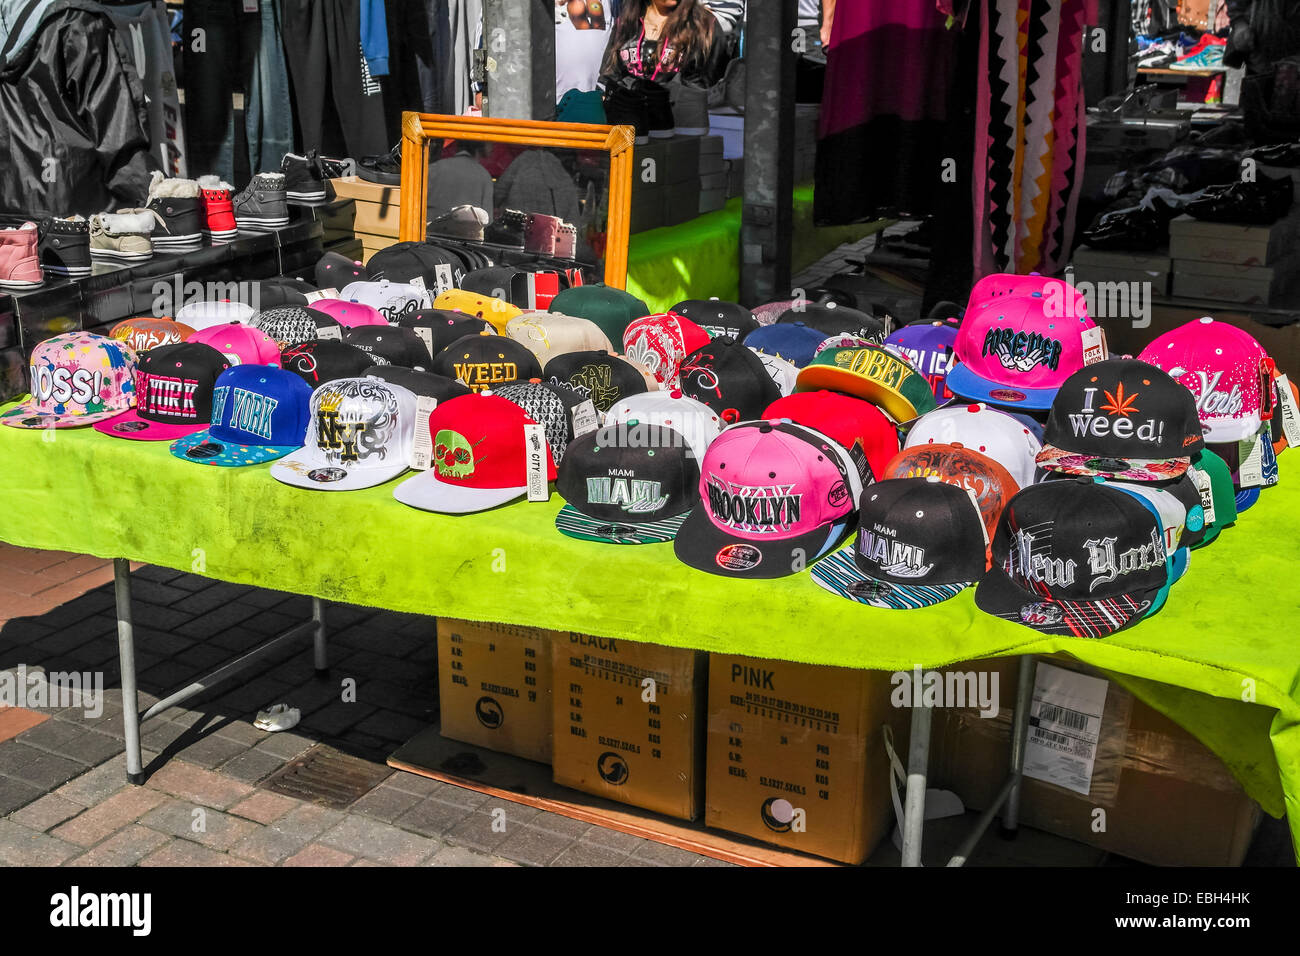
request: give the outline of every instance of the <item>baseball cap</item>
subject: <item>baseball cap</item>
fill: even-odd
[[[547,381],[567,386],[590,400],[598,411],[607,412],[617,402],[627,397],[647,392],[649,387],[643,371],[624,358],[607,351],[582,351],[558,355],[545,362],[543,374]]]
[[[687,299],[674,305],[669,312],[687,319],[704,329],[709,336],[715,339],[725,337],[743,341],[746,335],[759,328],[759,324],[750,311],[737,303],[714,299]]]
[[[859,446],[870,469],[873,480],[883,475],[885,468],[899,449],[898,433],[893,424],[876,406],[860,398],[826,390],[798,392],[775,401],[764,410],[761,417],[767,420],[786,419],[815,430],[831,438],[847,449]]]
[[[798,367],[784,359],[752,349],[749,350],[758,357],[782,396],[787,396],[793,393],[796,385],[798,371]]]
[[[1007,504],[992,545],[992,567],[976,587],[975,604],[986,613],[1048,633],[1094,638],[1109,635],[1142,619],[1169,582],[1170,568],[1163,530],[1156,514],[1137,498],[1104,482],[1084,477],[1046,482],[1021,489]]]
[[[541,455],[547,482],[556,479],[555,465],[543,439],[539,448],[529,449],[526,426],[538,424],[518,405],[498,395],[473,395],[457,398],[438,405],[430,415],[429,430],[434,442],[433,467],[397,486],[393,496],[402,503],[426,511],[456,514],[477,512],[502,505],[528,494],[528,466],[530,454]]]
[[[885,327],[883,322],[860,310],[845,305],[807,303],[795,305],[778,316],[775,324],[800,324],[821,333],[822,338],[843,333],[847,333],[864,338],[875,344],[880,344],[885,338]]]
[[[621,399],[610,408],[605,417],[605,429],[623,428],[629,430],[638,426],[652,426],[673,431],[681,435],[697,462],[702,461],[708,447],[725,426],[718,414],[706,405],[678,392],[655,391],[636,394]],[[636,441],[649,440],[643,436],[626,440]],[[617,439],[605,438],[606,443],[614,444]]]
[[[385,483],[405,471],[411,455],[415,427],[416,397],[403,386],[372,377],[353,377],[329,381],[313,391],[310,400],[310,415],[304,445],[270,467],[272,477],[287,485],[325,491],[344,491],[368,488]]]
[[[552,357],[573,352],[612,351],[612,344],[598,326],[588,320],[552,312],[529,311],[510,319],[506,324],[506,336],[528,348],[536,357],[543,369]]]
[[[35,345],[30,360],[30,398],[0,414],[0,423],[21,428],[61,428],[87,425],[113,418],[130,409],[134,401],[137,354],[123,341],[83,331],[76,331],[55,336]]]
[[[765,408],[780,397],[780,391],[757,355],[734,338],[723,337],[711,341],[684,357],[678,371],[681,393],[712,408],[727,423],[759,418]]]
[[[280,347],[266,332],[240,323],[235,322],[206,328],[195,332],[187,341],[209,345],[223,354],[232,365],[280,365]]]
[[[229,467],[257,464],[277,459],[303,446],[310,418],[310,402],[312,391],[301,378],[280,368],[242,363],[229,368],[218,377],[213,391],[211,421],[208,427],[172,442],[170,452],[174,457],[202,464]]]
[[[1074,315],[1086,314],[1086,298],[1067,281],[1038,274],[993,273],[983,277],[974,284],[968,298],[967,311],[976,310],[1002,299],[1027,296],[1040,295],[1052,301],[1054,306],[1060,306],[1060,314],[1071,309]]]
[[[940,321],[933,321],[904,326],[891,333],[884,341],[885,348],[902,355],[929,381],[937,402],[943,402],[953,397],[946,385],[947,374],[953,362],[954,345],[958,332],[956,325]]]
[[[138,358],[135,379],[135,407],[94,425],[95,429],[113,437],[149,441],[175,440],[207,427],[211,414],[213,388],[219,375],[232,365],[227,358],[209,345],[187,342],[151,349]]]
[[[255,314],[255,310],[247,304],[235,300],[193,302],[183,306],[175,313],[174,321],[197,331],[213,326],[237,322],[248,324]]]
[[[115,340],[124,342],[138,353],[161,345],[174,344],[185,341],[194,333],[194,329],[171,320],[146,317],[134,317],[117,323],[109,329],[108,336]]]
[[[439,353],[432,362],[432,371],[464,382],[473,392],[480,392],[511,382],[541,377],[541,369],[534,354],[518,343],[504,336],[479,334],[464,336]]]
[[[353,345],[336,340],[319,340],[306,342],[285,348],[281,354],[281,367],[298,374],[313,390],[328,381],[362,376],[368,368],[374,364],[374,359],[369,353]]]
[[[360,326],[345,330],[343,341],[369,354],[376,365],[392,365],[428,369],[432,363],[432,358],[421,339],[413,329],[395,326]]]
[[[989,541],[996,532],[997,524],[1008,501],[1020,490],[1020,486],[1006,469],[992,459],[958,444],[924,444],[901,450],[887,463],[881,474],[882,479],[935,477],[970,492],[984,522]]]
[[[264,332],[282,348],[316,340],[324,335],[331,335],[336,338],[342,338],[342,326],[335,318],[311,307],[291,305],[265,309],[255,315],[251,321],[252,326]],[[333,328],[333,333],[324,332]]]
[[[573,538],[617,544],[642,544],[672,541],[689,511],[699,502],[699,463],[676,431],[648,424],[643,433],[634,438],[629,431],[612,428],[590,433],[575,440],[558,467],[556,490],[566,502],[555,519],[556,529]]]
[[[930,384],[910,363],[878,346],[865,346],[860,348],[824,351],[799,373],[796,386],[798,392],[823,388],[855,395],[873,403],[889,414],[898,422],[906,422],[935,408],[936,403]]]
[[[1273,364],[1262,347],[1249,333],[1230,324],[1204,317],[1159,335],[1137,357],[1165,371],[1191,391],[1204,429],[1205,442],[1227,443],[1247,440],[1259,432],[1261,422],[1272,417],[1274,392],[1269,386]]]
[[[349,283],[340,290],[339,299],[358,302],[371,306],[389,323],[396,322],[399,317],[426,307],[431,303],[432,297],[425,289],[413,284],[382,279],[371,281],[356,281]]]
[[[433,308],[441,310],[459,312],[482,319],[490,324],[498,334],[504,335],[506,326],[509,320],[521,314],[521,310],[509,302],[489,295],[484,295],[461,289],[450,289],[439,294],[433,303]]]
[[[488,297],[496,297],[523,309],[543,308],[543,300],[548,303],[559,290],[558,275],[540,267],[535,271],[518,266],[497,265],[473,270],[466,273],[458,284],[460,289]]]
[[[681,359],[710,341],[709,334],[691,320],[669,314],[652,314],[632,321],[624,331],[622,340],[627,358],[649,370],[661,387],[675,386]]]
[[[494,389],[492,393],[517,404],[536,422],[543,426],[553,460],[557,466],[563,461],[569,443],[574,439],[578,423],[585,417],[586,430],[594,430],[598,424],[594,407],[583,410],[582,405],[589,400],[565,386],[533,379],[527,382],[513,382]]]
[[[258,309],[263,310],[285,306],[304,306],[308,304],[307,293],[318,291],[312,284],[286,276],[277,278],[256,281],[253,285],[255,298],[249,304],[256,304]]]
[[[858,534],[854,543],[817,563],[812,570],[813,579],[826,590],[865,605],[889,609],[916,609],[946,601],[979,581],[987,569],[987,536],[971,494],[962,488],[936,477],[893,478],[875,483],[863,491],[860,504]]]
[[[1107,483],[1125,492],[1142,498],[1150,503],[1160,517],[1167,551],[1171,556],[1181,548],[1188,548],[1203,541],[1205,529],[1205,515],[1200,496],[1190,478],[1185,473],[1177,479],[1157,484],[1150,482],[1143,483],[1120,480],[1102,479]]]
[[[756,351],[780,358],[802,369],[812,361],[825,337],[821,332],[804,325],[795,323],[763,326],[746,336],[743,344]]]
[[[386,319],[370,305],[336,298],[321,298],[312,302],[312,308],[334,319],[345,328],[373,325],[388,325]]]
[[[1200,542],[1192,544],[1193,548],[1203,547],[1213,541],[1225,527],[1234,523],[1237,516],[1237,507],[1230,469],[1221,457],[1206,447],[1193,457],[1187,476],[1196,485],[1205,518],[1204,536]]]
[[[441,402],[472,393],[466,386],[443,375],[389,364],[372,366],[364,370],[360,377],[374,377],[387,382],[405,387],[418,398],[429,397]]]
[[[1127,481],[1161,481],[1184,474],[1192,455],[1203,447],[1202,429],[1192,392],[1155,366],[1133,359],[1111,359],[1088,366],[1070,376],[1061,386],[1052,405],[1045,432],[1046,443],[1036,457],[1039,467],[1076,475],[1122,478]]]
[[[351,282],[367,279],[367,271],[361,262],[335,252],[325,252],[317,262],[314,268],[315,283],[318,289],[339,289]]]
[[[927,413],[914,422],[905,438],[904,447],[908,449],[927,444],[957,444],[990,458],[1005,468],[1020,489],[1033,485],[1038,478],[1036,458],[1042,446],[1028,426],[1007,414],[980,403],[947,406]]]
[[[1047,409],[1061,384],[1089,361],[1105,359],[1104,338],[1084,309],[1055,308],[1042,292],[997,299],[980,308],[967,309],[953,347],[958,364],[949,371],[945,384],[957,396],[1005,405],[1028,408]]]
[[[744,422],[728,428],[708,447],[701,465],[700,502],[690,513],[674,540],[674,552],[680,561],[699,570],[728,577],[773,578],[796,573],[839,546],[851,530],[862,483],[846,451],[823,434],[791,422]]]
[[[1178,547],[1175,543],[1185,532],[1185,526],[1180,524],[1186,517],[1181,504],[1173,495],[1158,490],[1150,486],[1121,481],[1107,482],[1103,479],[1093,480],[1108,483],[1118,490],[1135,498],[1150,512],[1161,528],[1165,540],[1167,572],[1165,586],[1159,590],[1142,618],[1147,618],[1158,612],[1164,605],[1170,590],[1186,571],[1190,560],[1190,548]]]
[[[365,268],[370,279],[375,280],[387,279],[398,283],[411,283],[418,277],[423,281],[425,288],[434,294],[454,287],[464,274],[464,265],[459,256],[454,255],[453,251],[432,243],[411,241],[397,243],[376,252],[369,259]],[[354,278],[364,279],[367,275],[361,275]]]
[[[629,324],[636,319],[650,314],[651,310],[643,300],[623,290],[600,284],[575,286],[561,291],[553,298],[548,308],[552,311],[587,319],[598,325],[612,343],[623,341],[623,334]]]
[[[1269,423],[1263,423],[1257,434],[1239,442],[1207,443],[1208,447],[1223,460],[1229,470],[1236,493],[1236,506],[1239,514],[1247,510],[1256,503],[1262,489],[1277,484],[1280,478],[1276,453],[1270,440]],[[1244,468],[1255,454],[1258,446],[1258,467]],[[1247,475],[1247,470],[1258,475]]]
[[[434,309],[425,309],[399,316],[396,325],[414,330],[434,358],[444,348],[466,335],[479,334],[485,331],[496,335],[494,326],[484,320],[463,313]]]
[[[857,348],[870,345],[877,344],[861,336],[848,333],[838,333],[822,340],[814,350],[813,357],[828,349]],[[888,350],[907,358],[900,350],[893,349]]]

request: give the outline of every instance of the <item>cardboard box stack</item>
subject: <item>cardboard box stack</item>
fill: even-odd
[[[1198,221],[1188,216],[1181,216],[1170,223],[1170,251],[1173,261],[1172,295],[1182,298],[1208,299],[1241,304],[1280,305],[1293,304],[1300,292],[1300,257],[1295,249],[1300,235],[1300,206],[1294,206],[1288,215],[1270,226],[1250,226]]]
[[[331,180],[338,199],[352,199],[352,204],[343,206],[325,219],[323,240],[327,244],[352,235],[360,242],[362,253],[358,258],[365,262],[375,252],[398,242],[400,215],[400,191],[399,187],[376,184],[352,176]]]
[[[663,226],[677,225],[702,213],[722,208],[726,201],[728,180],[721,139],[717,137],[672,136],[660,139],[651,138],[648,142],[634,146],[633,185],[631,199],[631,232],[639,232]]]
[[[1150,283],[1151,291],[1154,295],[1163,297],[1169,295],[1172,261],[1168,252],[1157,252],[1146,255],[1119,251],[1099,250],[1081,245],[1074,251],[1072,265],[1075,283],[1088,282],[1096,288],[1103,283]]]

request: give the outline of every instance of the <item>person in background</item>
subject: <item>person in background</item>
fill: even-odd
[[[612,27],[601,71],[601,81],[607,90],[631,77],[665,85],[678,76],[695,86],[707,88],[720,80],[723,64],[724,44],[720,42],[724,18],[734,27],[738,5],[743,15],[743,3],[715,4],[724,11],[721,15],[699,0],[623,0],[619,14]]]

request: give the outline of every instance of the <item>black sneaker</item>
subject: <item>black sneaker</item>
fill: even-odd
[[[193,247],[201,244],[204,219],[197,180],[166,178],[162,172],[155,171],[152,176],[145,208],[155,215],[155,226],[150,238],[155,249],[165,251],[178,248]]]
[[[633,91],[616,85],[607,95],[604,105],[608,125],[623,125],[632,126],[635,131],[635,142],[640,145],[648,142],[649,130],[645,99]]]
[[[324,201],[327,197],[324,172],[315,150],[311,150],[304,156],[288,153],[282,159],[281,171],[285,178],[286,199],[290,200],[305,201]]]
[[[42,269],[48,274],[66,276],[74,278],[88,276],[92,271],[92,261],[89,249],[89,221],[81,216],[76,215],[66,218],[49,217],[40,223],[38,250]]]
[[[524,248],[527,216],[524,212],[510,209],[505,209],[498,220],[487,226],[484,231],[483,241],[522,250]]]
[[[362,157],[357,166],[357,174],[361,179],[378,184],[394,186],[400,186],[402,150],[402,144],[400,140],[386,155]]]
[[[318,161],[320,165],[323,179],[333,179],[348,176],[355,176],[357,172],[357,165],[355,160],[349,157],[345,158],[335,159],[319,156]]]
[[[1205,221],[1254,225],[1270,225],[1288,213],[1294,200],[1294,180],[1289,176],[1273,178],[1261,174],[1256,181],[1248,182],[1240,181],[1221,189],[1207,189],[1201,197],[1189,203],[1185,209],[1193,218]]]
[[[284,173],[263,173],[255,175],[242,192],[234,197],[232,203],[237,226],[272,227],[287,225],[289,221],[285,184],[286,178]]]

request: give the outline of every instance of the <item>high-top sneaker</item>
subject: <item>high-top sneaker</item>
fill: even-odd
[[[154,216],[146,210],[123,213],[105,213],[92,216],[90,222],[90,253],[92,257],[128,261],[141,261],[152,257],[152,245],[150,236],[155,224]]]
[[[51,217],[43,221],[40,226],[39,254],[42,267],[47,274],[60,275],[76,278],[90,275],[92,271],[92,261],[89,249],[89,221],[79,214],[66,218]]]
[[[15,290],[32,289],[43,284],[44,278],[38,255],[38,226],[29,221],[16,228],[0,230],[0,287]]]
[[[355,176],[357,172],[357,162],[351,158],[338,158],[318,157],[324,179],[333,179],[348,176]]]
[[[291,153],[286,153],[282,160],[281,171],[284,175],[286,196],[287,200],[308,201],[323,201],[328,197],[324,181],[326,177],[316,150],[311,150],[304,156]]]
[[[454,238],[477,242],[484,241],[484,228],[490,221],[490,215],[482,208],[469,204],[463,204],[454,207],[444,214],[429,223],[428,234],[432,236]]]
[[[289,220],[284,173],[258,173],[233,200],[235,218],[238,226],[273,227],[287,225]]]
[[[484,232],[484,242],[491,243],[521,249],[525,247],[525,237],[527,221],[527,214],[521,211],[506,208],[498,220],[487,226]]]
[[[238,230],[233,210],[232,199],[233,187],[213,175],[199,177],[200,197],[204,220],[202,233],[214,240],[223,241],[235,238]]]
[[[558,258],[573,259],[576,255],[576,228],[572,223],[561,222],[556,234],[554,251],[553,255]]]
[[[154,247],[164,251],[175,248],[193,247],[199,244],[202,238],[203,216],[198,181],[167,177],[161,171],[153,171],[146,204],[146,208],[155,215],[155,225],[151,240]]]
[[[558,217],[537,213],[527,214],[525,233],[525,250],[531,252],[549,256],[554,255],[557,231],[562,221]]]

